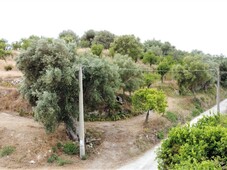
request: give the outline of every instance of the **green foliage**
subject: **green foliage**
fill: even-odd
[[[132,58],[135,62],[140,58],[141,58],[143,50],[143,47],[138,38],[137,38],[133,35],[124,35],[117,37],[111,45],[111,49],[112,53],[116,54],[117,53],[124,55],[127,55]]]
[[[27,50],[28,48],[29,47],[30,47],[32,43],[39,40],[40,38],[38,36],[32,35],[28,38],[22,38],[20,42],[20,46],[23,50]]]
[[[3,39],[0,39],[0,59],[5,59],[6,56],[11,55],[11,50],[9,50],[9,45],[7,44],[7,40]]]
[[[83,74],[84,90],[84,95],[85,111],[91,111],[106,107],[111,108],[115,103],[115,92],[118,90],[120,82],[118,70],[117,66],[112,64],[106,59],[101,59],[96,56],[88,54],[79,57],[75,55],[74,47],[69,44],[65,44],[62,40],[39,39],[41,40],[34,42],[28,50],[21,53],[17,62],[17,66],[23,73],[25,78],[22,84],[20,91],[34,108],[34,115],[36,120],[42,122],[48,132],[53,132],[59,124],[59,123],[64,122],[67,127],[72,125],[73,120],[78,116],[78,94],[79,90],[78,81],[78,68],[80,64],[84,66]]]
[[[222,167],[226,167],[227,153],[227,130],[225,126],[221,126],[221,124],[227,124],[227,122],[221,122],[223,116],[217,115],[213,117],[205,117],[198,121],[199,122],[191,127],[188,125],[183,127],[177,126],[176,128],[172,128],[168,135],[168,138],[163,142],[161,147],[158,153],[158,157],[159,169],[180,169],[181,167],[185,167],[182,169],[190,169],[190,167],[198,167],[198,169],[202,169],[202,167],[214,167],[218,169]]]
[[[168,62],[164,60],[165,61],[160,62],[157,68],[158,74],[162,75],[161,76],[162,83],[164,80],[164,76],[170,69],[171,67],[169,62],[168,64]]]
[[[52,154],[48,159],[47,161],[48,163],[52,163],[58,159],[58,156],[56,154]]]
[[[142,72],[138,69],[140,69],[132,60],[132,59],[126,56],[120,55],[121,54],[116,54],[113,59],[113,63],[116,64],[119,68],[118,74],[119,72],[120,76],[121,82],[121,87],[125,93],[125,91],[127,91],[131,93],[132,92],[138,89],[143,82],[142,81]]]
[[[163,131],[159,131],[157,134],[157,138],[160,139],[164,139],[164,132]]]
[[[144,85],[148,88],[155,82],[160,79],[160,75],[159,74],[151,73],[144,73],[143,75]]]
[[[21,42],[17,41],[16,41],[12,43],[12,46],[13,50],[19,50],[21,47]]]
[[[132,97],[132,104],[135,110],[142,111],[142,112],[151,110],[156,111],[159,113],[164,113],[167,106],[167,103],[165,94],[161,91],[154,89],[150,89],[146,88],[144,89],[140,89],[136,91],[135,92]]]
[[[149,63],[150,65],[150,66],[157,63],[158,59],[158,58],[153,52],[149,51],[145,53],[144,52],[143,61],[145,63]]]
[[[58,165],[61,166],[65,165],[66,164],[71,164],[72,162],[73,161],[63,159],[61,158],[57,155],[56,154],[52,154],[48,159],[47,161],[48,163],[52,163],[57,162]]]
[[[227,87],[227,61],[224,61],[220,64],[219,68],[221,73],[220,76],[220,83],[223,87]]]
[[[78,45],[79,42],[79,38],[76,34],[76,33],[71,30],[66,30],[62,31],[59,35],[59,38],[65,41],[67,44],[72,43]]]
[[[154,40],[148,40],[144,42],[144,45],[145,51],[149,51],[153,52],[156,56],[164,56],[173,55],[177,55],[177,51],[174,46],[173,46],[168,42],[166,42],[162,43],[161,41],[153,39]]]
[[[206,90],[213,81],[211,74],[211,72],[207,71],[209,69],[209,65],[202,61],[200,57],[193,56],[187,56],[189,57],[185,57],[183,61],[183,64],[178,64],[173,67],[173,70],[175,74],[175,78],[177,81],[179,88],[179,93],[181,94],[185,94],[189,91],[191,92],[195,92],[202,89],[202,90]],[[205,70],[206,71],[201,71],[201,70]]]
[[[218,161],[214,160],[207,160],[199,162],[198,162],[195,160],[192,164],[191,160],[187,160],[181,163],[176,165],[173,170],[193,170],[191,169],[200,170],[222,170],[222,168],[220,164],[218,164]]]
[[[4,157],[5,156],[10,155],[15,151],[15,147],[11,146],[6,146],[1,149],[0,150],[0,157]]]
[[[178,119],[177,115],[175,113],[167,111],[165,115],[166,118],[173,123],[176,123]]]
[[[97,32],[94,38],[93,43],[95,44],[99,44],[103,45],[104,49],[108,49],[110,48],[110,44],[114,41],[115,35],[109,32],[109,31],[103,30],[105,31],[101,31]]]
[[[7,71],[9,71],[13,69],[13,66],[11,65],[8,65],[4,66],[4,69]]]
[[[78,69],[72,67],[73,63],[75,60],[73,50],[68,47],[63,41],[59,40],[41,39],[33,42],[27,50],[21,53],[17,61],[17,66],[23,73],[25,78],[21,86],[20,91],[34,108],[34,113],[35,119],[43,123],[48,133],[49,132],[53,132],[60,122],[65,122],[63,123],[69,124],[71,117],[75,117],[77,113],[76,114],[77,107],[75,103],[77,102],[75,98],[78,94],[78,81],[75,75]]]
[[[71,164],[72,162],[73,161],[63,159],[59,157],[58,156],[57,163],[59,166],[64,166],[66,164]]]
[[[76,144],[72,142],[68,142],[63,145],[63,150],[65,154],[72,155],[79,154],[79,146]]]
[[[77,58],[78,62],[84,66],[83,75],[84,73],[83,82],[84,99],[85,107],[85,111],[91,111],[98,110],[101,108],[111,109],[115,104],[116,102],[116,98],[115,94],[119,88],[120,82],[120,77],[118,71],[118,67],[115,65],[109,62],[109,60],[105,58],[99,58],[99,57],[86,54],[82,56]]]
[[[91,46],[91,50],[92,54],[99,56],[101,56],[103,49],[104,48],[102,44],[94,44]]]
[[[90,29],[91,30],[86,31],[82,37],[81,38],[80,45],[82,48],[86,48],[91,47],[93,41],[95,36],[96,36],[96,32],[94,30]]]

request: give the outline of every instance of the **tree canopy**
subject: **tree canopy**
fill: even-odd
[[[226,165],[226,159],[227,141],[226,116],[215,115],[214,117],[205,117],[198,121],[198,123],[192,126],[188,125],[184,126],[178,126],[171,129],[166,140],[163,141],[160,149],[157,155],[159,169],[178,169],[176,170],[185,169],[225,169]]]
[[[101,31],[97,32],[94,38],[92,43],[96,44],[100,44],[103,45],[104,49],[108,49],[110,48],[110,44],[114,41],[115,35],[108,31],[104,30],[105,31]]]
[[[79,43],[79,38],[75,32],[71,30],[66,30],[62,31],[59,35],[59,38],[63,40],[67,43],[75,43],[77,46]]]
[[[123,35],[118,37],[117,37],[111,45],[111,51],[114,53],[118,53],[123,55],[127,55],[132,58],[135,62],[140,58],[142,57],[143,47],[141,43],[140,44],[140,40],[133,35]]]
[[[74,123],[77,118],[78,112],[78,93],[79,89],[78,84],[78,71],[79,65],[83,65],[84,96],[85,112],[107,107],[110,108],[115,104],[115,93],[119,86],[119,80],[118,67],[112,64],[108,61],[91,55],[87,56],[76,56],[74,48],[61,40],[52,40],[43,38],[32,43],[30,47],[25,51],[21,53],[17,61],[17,65],[24,75],[24,79],[20,91],[34,108],[35,119],[42,122],[48,132],[53,132],[59,124],[59,123],[64,122],[68,131],[75,131]]]
[[[144,112],[147,111],[147,114],[145,122],[149,121],[148,120],[149,112],[150,110],[155,111],[159,113],[164,113],[167,106],[167,103],[165,94],[161,91],[160,91],[156,89],[147,88],[143,89],[140,89],[134,92],[133,96],[132,97],[132,104],[135,110]]]
[[[184,94],[191,91],[192,93],[201,89],[205,89],[213,82],[213,78],[212,78],[210,69],[208,64],[202,61],[202,59],[198,56],[188,56],[183,59],[183,63],[182,64],[178,64],[173,67],[173,71],[179,87],[179,92],[180,94]]]
[[[113,59],[113,63],[117,65],[119,67],[119,71],[121,82],[121,87],[125,93],[127,91],[131,93],[132,92],[138,89],[142,83],[142,73],[140,69],[132,60],[132,59],[127,56],[119,55],[121,54],[116,54]]]

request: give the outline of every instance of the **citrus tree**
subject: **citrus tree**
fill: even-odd
[[[144,112],[146,111],[147,113],[145,121],[146,123],[148,122],[149,112],[151,110],[155,111],[159,113],[164,113],[167,106],[166,96],[163,91],[160,91],[156,89],[143,88],[145,89],[140,89],[136,91],[135,92],[132,97],[132,104],[135,110]]]
[[[224,116],[217,115],[215,116],[205,117],[198,121],[198,123],[192,126],[189,125],[185,126],[178,126],[171,129],[166,140],[163,141],[157,155],[159,165],[159,169],[172,169],[176,170],[185,169],[226,169],[227,163],[226,164],[227,156],[227,131],[226,127],[227,123],[227,119],[226,115]]]

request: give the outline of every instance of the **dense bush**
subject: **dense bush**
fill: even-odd
[[[99,56],[101,56],[103,49],[104,48],[102,44],[94,44],[91,46],[91,50],[92,54]]]
[[[227,125],[226,116],[217,115],[212,117],[205,117],[198,121],[199,122],[191,127],[189,125],[182,127],[179,126],[174,128],[169,132],[168,137],[162,144],[160,149],[158,153],[158,157],[159,169],[184,169],[197,168],[214,167],[214,169],[222,167],[223,169],[227,168],[227,133],[227,129],[225,126]]]

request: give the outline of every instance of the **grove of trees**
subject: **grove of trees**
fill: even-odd
[[[131,105],[133,105],[135,110],[142,112],[155,111],[159,113],[164,113],[167,105],[164,92],[151,88],[158,82],[163,82],[169,74],[173,75],[173,80],[177,86],[180,95],[184,95],[201,91],[205,91],[216,83],[216,69],[219,68],[221,72],[221,85],[226,88],[226,66],[227,59],[223,56],[213,56],[197,50],[190,52],[185,52],[177,49],[168,42],[162,42],[154,39],[148,40],[143,43],[134,35],[125,35],[117,36],[108,31],[97,31],[90,29],[80,37],[71,30],[62,31],[57,39],[40,37],[33,35],[15,42],[10,46],[5,39],[1,39],[0,44],[0,59],[10,54],[10,49],[21,50],[21,54],[17,60],[17,67],[24,73],[24,80],[20,89],[21,92],[33,107],[36,119],[43,123],[48,132],[53,132],[61,122],[65,123],[67,131],[75,136],[76,129],[75,125],[78,115],[78,69],[79,65],[83,65],[84,96],[86,113],[95,111],[106,112],[109,114],[114,114],[117,108],[122,108],[117,104],[116,97],[119,94],[127,97]],[[90,51],[81,54],[77,53],[77,48],[90,48]]]

